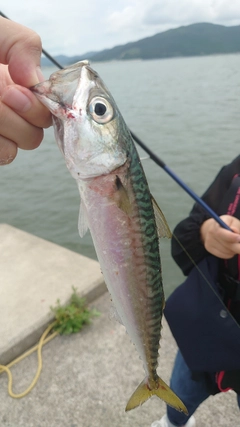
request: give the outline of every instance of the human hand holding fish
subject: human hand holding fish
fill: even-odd
[[[8,164],[16,157],[18,148],[27,149],[33,149],[39,146],[43,138],[43,129],[51,125],[51,115],[48,109],[43,106],[28,88],[44,80],[40,68],[41,46],[40,37],[33,31],[21,25],[7,19],[0,17],[0,123],[0,165]]]
[[[52,111],[56,139],[70,172],[77,182],[81,198],[79,221],[79,232],[82,237],[89,227],[91,233],[104,278],[119,318],[124,325],[142,360],[146,374],[145,378],[130,398],[126,407],[127,411],[137,407],[153,396],[157,396],[178,410],[187,413],[186,407],[161,378],[157,374],[159,344],[161,333],[161,322],[164,305],[164,299],[159,248],[159,235],[170,238],[171,234],[163,214],[150,193],[148,184],[138,154],[129,131],[110,93],[99,76],[89,65],[88,61],[83,61],[52,74],[48,80],[32,88],[37,97]]]

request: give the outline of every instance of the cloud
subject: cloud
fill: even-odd
[[[68,2],[61,0],[12,0],[5,4],[3,12],[14,20],[35,30],[41,36],[44,48],[54,55],[62,53],[67,55],[82,54],[91,50],[100,50],[144,38],[168,29],[203,21],[231,25],[240,24],[240,0],[119,0],[115,3],[111,0],[96,0],[86,1],[72,0]]]
[[[166,25],[184,25],[192,23],[201,22],[224,23],[228,23],[228,25],[233,25],[240,22],[240,4],[239,0],[182,0],[177,2],[173,0],[161,0],[159,1],[155,1],[146,7],[146,10],[144,15],[143,24],[147,26]]]
[[[210,6],[204,8],[204,2],[195,0],[183,0],[180,2],[175,2],[174,0],[170,0],[166,2],[165,0],[161,0],[156,2],[147,8],[144,17],[143,24],[147,26],[150,25],[176,25],[176,24],[180,25],[191,22],[199,22],[208,21],[212,15]]]
[[[133,6],[128,6],[123,9],[123,10],[119,11],[115,11],[110,14],[106,20],[106,21],[108,25],[108,30],[111,32],[116,32],[121,31],[127,28],[129,28],[136,19],[136,15],[135,10]]]
[[[224,22],[230,22],[232,26],[234,24],[232,23],[240,20],[240,4],[239,0],[230,0],[232,1],[224,0],[212,0],[212,7],[214,15],[213,19]]]

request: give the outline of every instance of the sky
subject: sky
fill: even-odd
[[[0,10],[11,19],[36,31],[41,37],[44,49],[54,56],[59,54],[63,54],[68,56],[79,55],[92,51],[98,51],[141,39],[172,28],[199,22],[207,22],[229,26],[240,25],[240,0],[69,0],[8,0]]]

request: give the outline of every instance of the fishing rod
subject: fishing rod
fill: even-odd
[[[170,169],[156,154],[149,149],[149,147],[144,144],[134,133],[130,131],[131,134],[134,139],[138,144],[139,146],[145,150],[145,152],[149,154],[150,158],[168,174],[172,178],[177,182],[179,186],[181,186],[184,190],[186,192],[190,195],[190,197],[194,199],[197,203],[201,205],[206,212],[214,219],[218,222],[220,226],[230,231],[232,231],[230,227],[204,202],[199,196]]]
[[[60,69],[63,69],[63,65],[62,67],[61,64],[59,64],[57,60],[56,60],[46,51],[42,48],[42,53],[53,63]],[[9,19],[9,20],[11,19],[7,17],[4,13],[0,11],[0,16],[4,17],[5,19]]]
[[[149,156],[155,163],[159,166],[186,192],[211,216],[221,227],[229,231],[233,231],[231,229],[209,206],[185,183],[166,165],[164,161],[160,159],[157,155],[130,130],[131,135],[135,141]],[[60,69],[65,68],[55,60],[46,50],[42,49],[42,53],[54,64]],[[10,19],[5,14],[0,11],[0,15],[6,19]]]

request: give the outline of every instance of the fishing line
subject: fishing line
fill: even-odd
[[[199,267],[191,256],[174,233],[172,233],[172,237],[176,240],[179,245],[186,254],[194,266],[210,288],[217,298],[221,303],[224,309],[227,310],[228,314],[232,319],[236,325],[240,328],[240,324],[237,321],[224,303],[220,295],[217,291],[212,285],[203,272]]]
[[[163,160],[162,160],[143,143],[134,133],[130,131],[131,134],[133,138],[138,144],[138,145],[146,151],[149,155],[151,159],[167,173],[171,176],[171,178],[177,182],[179,186],[181,186],[184,190],[186,192],[190,195],[190,197],[194,199],[211,217],[217,221],[220,226],[230,231],[232,231],[230,227],[204,202],[193,190],[189,187],[165,164]]]
[[[186,192],[211,216],[221,227],[229,231],[233,231],[231,229],[209,206],[185,183],[167,166],[163,160],[162,160],[144,143],[130,130],[131,136],[135,141],[145,152],[149,154],[150,158],[159,166]],[[65,68],[55,60],[47,51],[42,48],[42,53],[53,63],[60,69]],[[0,11],[0,15],[7,19],[10,19],[4,13]]]

